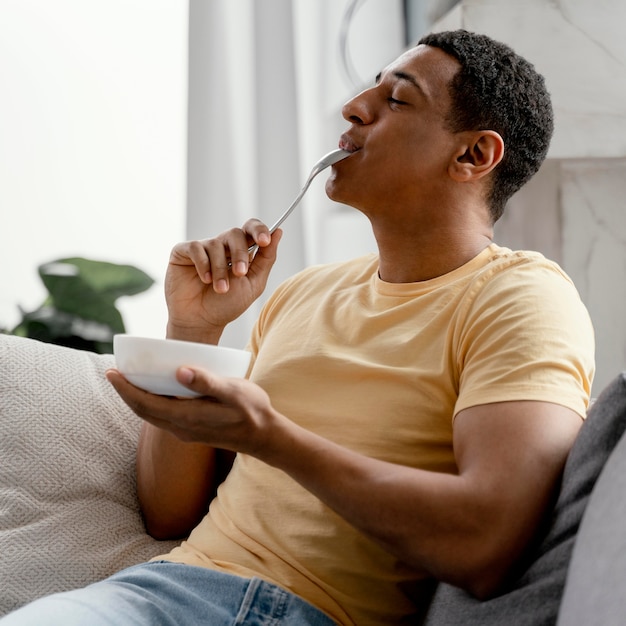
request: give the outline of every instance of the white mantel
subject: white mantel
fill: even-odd
[[[510,201],[507,211],[497,226],[497,242],[511,247],[536,249],[559,262],[575,282],[590,312],[596,331],[597,374],[593,393],[598,393],[618,372],[626,368],[626,112],[626,38],[622,32],[626,23],[626,3],[621,0],[463,0],[434,26],[433,30],[464,28],[489,35],[508,44],[532,62],[545,77],[555,108],[555,132],[548,159],[536,177]]]

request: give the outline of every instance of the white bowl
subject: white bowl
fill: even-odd
[[[245,377],[250,363],[251,353],[247,351],[233,348],[176,340],[142,337],[125,334],[114,335],[113,345],[117,369],[134,385],[155,394],[185,397],[195,397],[199,395],[180,384],[176,379],[175,374],[178,368],[182,366],[200,367],[218,375],[228,377]]]

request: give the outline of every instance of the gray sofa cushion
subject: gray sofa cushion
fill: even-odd
[[[560,493],[550,520],[535,546],[528,551],[527,558],[512,582],[503,593],[487,601],[481,602],[459,589],[443,584],[438,587],[425,622],[429,626],[503,626],[538,626],[555,624],[558,613],[574,543],[591,492],[607,460],[626,428],[626,377],[621,373],[602,392],[592,407],[568,458],[564,471]],[[600,620],[592,623],[605,623]]]
[[[626,437],[622,437],[601,473],[589,500],[577,536],[568,572],[558,619],[559,626],[600,624],[604,626],[622,626],[626,620],[626,595],[624,591],[626,584],[626,533],[623,528],[626,517]],[[626,415],[622,415],[622,428],[626,419]]]

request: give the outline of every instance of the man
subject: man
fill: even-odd
[[[199,369],[180,368],[177,379],[203,396],[192,400],[154,396],[133,387],[115,370],[108,378],[131,408],[146,421],[138,450],[138,491],[149,533],[157,537],[190,536],[174,552],[85,590],[57,598],[64,625],[80,623],[82,610],[92,623],[120,623],[180,623],[391,624],[415,623],[426,605],[434,578],[456,584],[483,598],[496,593],[534,535],[551,502],[565,460],[585,415],[593,372],[593,334],[587,313],[568,277],[539,254],[505,250],[492,243],[493,225],[509,196],[536,172],[546,154],[552,130],[551,106],[542,79],[526,61],[486,37],[460,31],[429,36],[383,70],[372,87],[345,104],[343,115],[350,125],[338,144],[353,154],[333,167],[325,189],[331,198],[359,209],[370,219],[379,253],[339,265],[309,268],[283,284],[265,305],[250,340],[253,362],[249,380],[224,379]],[[223,330],[262,293],[277,253],[281,232],[270,235],[265,224],[254,220],[208,241],[180,243],[172,251],[165,284],[170,338],[217,343]],[[15,614],[13,623],[28,623],[28,615],[51,615],[52,599]],[[238,454],[215,499],[213,494],[230,454]],[[260,250],[251,261],[246,250],[253,241]]]

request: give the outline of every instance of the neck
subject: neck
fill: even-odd
[[[379,277],[386,282],[399,283],[420,282],[441,276],[467,263],[492,243],[493,234],[491,227],[480,230],[446,230],[436,233],[413,233],[407,237],[397,236],[386,236],[375,232],[379,253]]]

